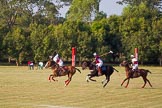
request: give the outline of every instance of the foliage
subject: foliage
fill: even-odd
[[[158,16],[158,12],[156,8],[152,9],[151,9],[144,3],[142,3],[138,6],[134,6],[128,5],[123,11],[122,20],[122,25],[121,29],[120,29],[123,35],[122,40],[122,44],[126,55],[129,55],[134,52],[134,48],[136,47],[139,48],[139,59],[143,65],[143,62],[148,61],[157,61],[158,59],[157,47],[159,43],[159,38],[153,33],[156,33],[155,29],[153,29],[153,23],[155,20],[155,18],[157,22],[158,19],[156,19]]]
[[[54,50],[57,50],[60,56],[65,60],[70,61],[71,59],[71,48],[76,46],[77,50],[77,60],[80,61],[86,59],[93,59],[93,52],[96,52],[101,55],[111,50],[115,53],[119,53],[122,57],[124,56],[128,58],[132,54],[134,53],[134,49],[136,46],[139,50],[139,60],[141,64],[146,63],[144,62],[156,63],[160,60],[162,63],[162,23],[161,10],[159,6],[161,5],[161,0],[121,0],[117,3],[123,4],[127,4],[123,11],[121,16],[113,15],[108,17],[105,13],[99,10],[99,4],[101,0],[56,0],[58,1],[46,0],[1,0],[0,3],[0,51],[1,59],[5,59],[9,57],[15,58],[20,63],[23,61],[32,60],[36,62],[41,61],[46,61],[49,55],[51,55]],[[70,6],[70,8],[66,15],[66,19],[59,16],[59,9],[66,5]],[[105,56],[104,59],[109,61],[110,60],[109,56]]]
[[[67,14],[67,19],[72,20],[79,20],[77,19],[84,21],[91,21],[91,18],[94,18],[99,11],[99,7],[98,6],[100,2],[100,0],[73,0],[73,1],[69,10]]]

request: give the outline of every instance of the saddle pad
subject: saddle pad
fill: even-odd
[[[102,71],[106,71],[106,66],[103,66],[101,67]]]

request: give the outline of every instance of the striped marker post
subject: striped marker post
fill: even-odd
[[[134,49],[135,57],[138,61],[138,48],[136,48]]]
[[[75,63],[76,59],[75,61],[76,57],[76,48],[74,47],[72,47],[72,66],[75,66]]]

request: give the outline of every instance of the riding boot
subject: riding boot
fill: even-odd
[[[98,76],[101,76],[102,75],[101,71],[101,67],[98,67]]]
[[[61,76],[61,69],[59,68],[57,68],[57,76]]]
[[[133,77],[137,77],[138,75],[138,70],[137,69],[133,69],[132,76]]]
[[[135,69],[135,73],[134,71],[136,77],[137,75],[138,77],[138,69]]]
[[[62,66],[61,68],[61,72],[63,72],[64,74],[65,70]]]

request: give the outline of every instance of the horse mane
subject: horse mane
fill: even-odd
[[[51,61],[51,64],[54,65],[57,63],[55,61]]]
[[[129,64],[131,64],[127,61],[123,61],[125,62],[125,66],[127,66],[127,67],[131,68]]]
[[[51,64],[50,63],[50,67],[58,65],[57,64],[55,61],[51,60],[50,60]]]
[[[96,66],[92,61],[90,61],[85,60],[81,62],[81,65],[83,65],[87,67],[91,70],[97,67]]]

